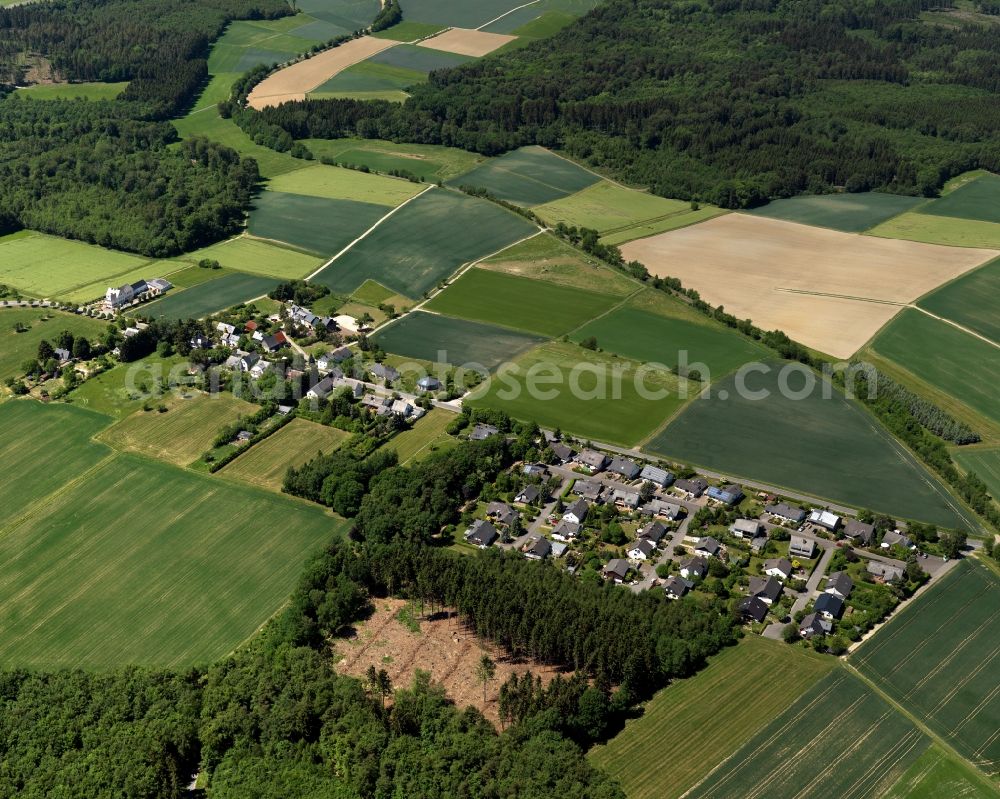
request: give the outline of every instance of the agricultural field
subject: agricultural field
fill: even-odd
[[[941,799],[946,796],[964,799],[995,799],[998,790],[987,779],[964,763],[947,754],[938,745],[932,745],[914,762],[885,796],[885,799]]]
[[[116,98],[127,86],[128,82],[107,83],[97,82],[82,82],[74,83],[38,84],[19,88],[13,96],[19,98],[38,100],[76,99],[103,100],[110,100]]]
[[[586,188],[601,180],[598,176],[569,161],[543,148],[531,146],[519,149],[489,160],[467,173],[450,181],[454,185],[463,185],[485,189],[498,198],[523,206],[535,206],[562,198]]]
[[[587,324],[573,333],[571,337],[577,343],[593,336],[601,350],[641,362],[659,363],[676,372],[685,362],[690,367],[701,363],[708,369],[696,368],[698,378],[706,382],[726,374],[746,363],[768,357],[770,351],[737,333],[693,314],[664,296],[658,313],[647,309],[649,301],[639,302],[640,308],[630,302]]]
[[[268,188],[273,192],[282,192],[335,200],[347,200],[387,207],[385,211],[400,204],[420,192],[423,187],[402,179],[319,164],[315,164],[275,177],[269,181]]]
[[[540,0],[539,2],[523,5],[488,24],[481,26],[485,30],[502,33],[510,33],[520,37],[543,38],[554,34],[578,17],[583,15],[598,5],[599,0]]]
[[[933,589],[923,594],[876,636],[861,646],[851,658],[851,663],[883,691],[922,720],[975,765],[992,775],[1000,772],[1000,685],[996,680],[995,662],[1000,654],[1000,645],[996,633],[996,611],[1000,603],[1000,577],[992,570],[972,560],[963,561]]]
[[[643,262],[651,274],[679,278],[686,286],[698,290],[704,300],[740,318],[750,318],[762,329],[780,329],[802,344],[838,358],[850,357],[899,311],[899,305],[909,303],[938,286],[995,257],[995,251],[945,247],[862,236],[744,214],[729,214],[691,227],[627,243],[621,248],[625,259]]]
[[[961,277],[919,300],[917,305],[937,315],[958,323],[1000,344],[1000,318],[996,311],[1000,304],[1000,258]]]
[[[869,230],[869,235],[893,239],[901,239],[934,244],[962,247],[1000,249],[1000,224],[995,223],[938,216],[917,212],[912,212],[898,216]]]
[[[549,234],[540,234],[512,246],[478,264],[477,268],[540,280],[557,285],[592,292],[599,292],[611,297],[621,299],[635,292],[640,284],[617,270],[587,255]]]
[[[815,375],[799,365],[771,361],[768,373],[749,372],[741,377],[741,371],[712,385],[710,398],[698,398],[645,446],[654,453],[724,472],[732,478],[747,477],[850,505],[953,528],[972,524],[959,511],[959,504],[934,478],[857,403],[829,386],[829,399],[824,399],[824,384]],[[783,368],[788,391],[781,392]],[[811,391],[805,375],[814,376]]]
[[[1000,223],[1000,176],[986,173],[978,176],[930,203],[921,209],[922,213],[938,216],[994,223]]]
[[[368,63],[380,64],[421,73],[427,75],[430,71],[455,67],[473,60],[473,57],[431,49],[409,44],[402,44],[382,51],[368,59]]]
[[[924,198],[903,196],[872,192],[814,195],[774,200],[749,212],[753,215],[834,229],[844,232],[862,232],[893,217],[906,212],[925,202]]]
[[[832,660],[754,635],[712,657],[708,666],[693,677],[673,683],[647,702],[640,717],[627,722],[624,729],[606,745],[594,747],[588,756],[593,764],[618,779],[629,799],[676,799],[708,772],[737,750],[742,744],[834,667]],[[649,759],[649,752],[669,753],[668,763],[661,768]],[[781,674],[781,680],[772,679],[775,674]]]
[[[595,317],[608,311],[618,300],[603,294],[570,288],[543,281],[486,270],[472,268],[423,306],[428,311],[490,323],[551,337],[555,337],[569,332]]]
[[[196,268],[212,281],[223,278],[233,279],[238,276],[259,275],[263,277],[280,279],[303,278],[321,265],[324,259],[319,255],[312,255],[275,244],[243,236],[239,236],[183,255],[183,259],[192,265],[203,259],[216,260],[230,272]],[[266,200],[262,217],[266,217],[266,210],[271,209],[278,213],[282,208],[280,202],[268,205]],[[258,223],[266,232],[274,232],[269,221],[262,218]],[[198,280],[199,285],[206,280]]]
[[[696,799],[734,799],[796,797],[803,799],[825,798],[858,799],[882,795],[900,780],[928,748],[930,739],[858,679],[839,667],[761,730],[732,757],[715,770],[686,795]]]
[[[296,418],[275,433],[253,446],[221,470],[219,475],[249,483],[273,491],[280,492],[288,468],[298,468],[320,452],[329,453],[337,449],[350,434],[335,428]]]
[[[410,0],[404,11],[405,19],[418,22],[444,24],[456,27],[477,28],[507,13],[523,4],[524,0],[479,0],[474,3],[457,4],[450,0]]]
[[[406,465],[420,460],[435,452],[445,451],[457,445],[458,440],[447,433],[447,427],[455,418],[455,413],[439,408],[434,408],[415,423],[413,427],[398,434],[379,449],[396,451],[400,465]]]
[[[43,340],[53,341],[62,331],[70,331],[75,337],[82,336],[94,341],[107,329],[107,322],[48,309],[14,308],[1,308],[0,313],[0,382],[12,377],[22,376],[21,365],[27,360],[37,358],[38,344]],[[16,332],[15,327],[20,324],[28,328],[25,332]]]
[[[156,392],[164,379],[176,385],[180,384],[186,375],[187,365],[183,357],[176,354],[163,359],[155,353],[137,362],[121,363],[106,371],[89,378],[72,391],[63,401],[85,409],[97,412],[109,418],[107,423],[115,419],[121,419],[135,412],[147,402],[158,404],[165,399],[165,395]]]
[[[683,406],[685,392],[693,394],[697,389],[673,374],[655,370],[641,370],[634,363],[587,350],[570,343],[549,342],[529,351],[499,371],[487,385],[477,390],[467,401],[474,407],[500,408],[515,418],[531,421],[550,429],[559,428],[576,436],[632,447],[646,438]]]
[[[167,296],[144,307],[144,314],[169,319],[202,318],[211,314],[266,295],[278,284],[277,280],[259,276],[236,273],[232,273]]]
[[[119,276],[133,273],[150,259],[80,242],[28,231],[21,231],[0,237],[0,283],[13,287],[31,296],[41,298],[59,298],[80,288],[104,280],[109,285],[115,284]]]
[[[686,226],[725,213],[714,206],[703,206],[694,211],[689,202],[665,198],[602,180],[574,194],[539,206],[533,210],[552,227],[561,222],[567,225],[597,230],[606,244],[617,244]]]
[[[312,151],[317,158],[325,157],[356,166],[366,166],[370,169],[382,172],[404,171],[429,181],[446,180],[471,169],[483,160],[482,156],[462,150],[443,146],[396,143],[379,140],[369,140],[345,138],[333,140],[306,139],[301,142]],[[311,193],[298,186],[297,193]],[[375,200],[362,197],[357,197],[370,202]],[[279,186],[272,182],[271,189]]]
[[[372,279],[407,297],[418,298],[465,263],[487,256],[533,233],[535,229],[528,221],[490,202],[448,190],[432,188],[401,209],[350,250],[315,276],[314,280],[339,293],[351,293],[367,279]]]
[[[490,372],[504,362],[516,357],[541,341],[537,336],[489,324],[415,311],[376,333],[372,340],[388,352],[423,361],[438,362],[438,353],[443,353],[442,360],[453,365],[478,364]]]
[[[951,451],[954,459],[965,472],[973,472],[984,481],[993,497],[1000,499],[1000,448],[994,447],[960,447]]]
[[[248,223],[248,233],[259,238],[282,242],[317,255],[325,259],[340,251],[386,214],[385,206],[347,200],[336,200],[265,190],[255,199]],[[278,274],[276,270],[269,273],[284,277],[305,277],[312,269],[286,274]],[[317,268],[321,264],[312,262],[312,268]]]
[[[143,455],[180,466],[190,465],[212,447],[212,441],[223,427],[257,410],[256,406],[225,393],[210,395],[193,391],[173,396],[162,404],[166,411],[161,413],[152,404],[150,410],[139,410],[107,429],[98,436],[99,440],[117,450]]]
[[[515,40],[515,36],[457,27],[453,27],[440,34],[423,40],[418,46],[471,57],[482,57]]]
[[[405,20],[384,30],[371,33],[373,37],[388,39],[401,42],[410,42],[430,36],[444,29],[446,26],[442,24],[412,22]]]
[[[1000,372],[1000,346],[989,343],[914,309],[906,309],[874,339],[870,347],[876,354],[893,362],[906,371],[946,393],[995,422],[1000,422],[1000,397],[996,390],[996,377]]]
[[[404,100],[408,95],[402,90],[427,80],[424,72],[366,61],[346,69],[308,94],[310,98],[343,97],[359,99],[393,99]],[[385,96],[380,98],[376,94]]]

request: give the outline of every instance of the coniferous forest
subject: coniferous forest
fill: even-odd
[[[551,145],[665,196],[700,199],[733,208],[807,191],[880,189],[898,193],[933,195],[949,177],[972,168],[1000,169],[1000,40],[993,20],[940,23],[940,9],[949,6],[933,0],[796,0],[610,0],[548,40],[433,74],[428,84],[414,87],[406,104],[344,100],[308,100],[265,110],[263,119],[284,128],[295,138],[333,138],[349,135],[451,145],[490,155],[528,144]],[[984,14],[997,12],[991,4],[979,4]]]

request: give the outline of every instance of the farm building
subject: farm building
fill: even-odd
[[[124,285],[117,288],[107,288],[103,305],[105,312],[115,312],[134,303],[146,300],[161,295],[173,287],[169,281],[161,278],[156,278],[149,280],[140,280],[134,283]]]

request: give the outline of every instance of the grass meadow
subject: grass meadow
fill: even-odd
[[[913,713],[973,763],[991,775],[1000,772],[1000,686],[996,678],[1000,644],[996,632],[996,612],[1000,604],[1000,575],[980,564],[965,559],[937,585],[917,598],[876,636],[863,644],[849,661],[889,696]]]
[[[234,272],[228,275],[214,270],[201,270],[200,276],[206,277],[198,283],[230,276],[234,273],[282,279],[303,278],[323,263],[322,255],[309,254],[278,245],[244,236],[239,236],[183,255],[184,260],[192,264],[204,259],[216,260],[224,267]],[[274,232],[275,224],[269,220],[260,223],[267,232]],[[300,228],[305,226],[299,221]],[[262,213],[266,215],[266,208]]]
[[[456,365],[477,363],[490,372],[502,363],[516,357],[541,341],[540,337],[508,328],[435,314],[415,311],[375,334],[372,340],[388,352],[423,361],[437,362],[439,353],[443,353],[443,361]]]
[[[1000,499],[1000,448],[994,447],[961,447],[952,450],[953,459],[967,472],[972,472],[985,482],[991,494],[995,498]]]
[[[407,297],[418,298],[465,263],[487,256],[533,233],[535,229],[528,221],[490,202],[448,190],[433,188],[408,204],[315,277],[316,281],[343,295],[352,292],[367,279],[372,279]]]
[[[879,333],[869,347],[878,354],[962,402],[992,420],[1000,422],[1000,395],[996,390],[996,375],[1000,374],[1000,349],[944,322],[912,309],[906,309]]]
[[[675,799],[735,751],[777,714],[783,711],[834,666],[833,660],[754,635],[712,657],[708,666],[693,677],[675,683],[657,693],[644,707],[641,717],[626,722],[625,728],[605,745],[593,748],[588,756],[593,764],[618,779],[629,799]],[[662,768],[649,753],[665,753]]]
[[[382,214],[417,194],[424,187],[403,179],[320,164],[316,164],[276,177],[269,181],[268,188],[273,192],[283,192],[335,200],[348,200],[361,203],[385,206]]]
[[[483,160],[482,156],[463,150],[443,146],[397,143],[380,140],[356,139],[347,138],[331,140],[311,139],[302,141],[318,158],[326,156],[341,162],[383,172],[401,170],[418,176],[429,181],[446,180],[471,169]]]
[[[946,752],[939,745],[932,745],[917,759],[884,796],[885,799],[941,799],[955,797],[966,799],[992,799],[997,796],[997,789],[986,778]]]
[[[591,291],[570,288],[541,280],[517,276],[473,267],[424,306],[429,311],[490,323],[551,337],[567,333],[608,310],[618,301],[615,297]]]
[[[164,378],[170,378],[172,370],[176,370],[175,377],[186,372],[183,356],[173,355],[164,359],[154,353],[136,363],[121,363],[106,371],[89,378],[70,393],[63,401],[102,414],[110,419],[121,419],[136,411],[146,403],[145,395],[151,394]],[[154,404],[160,402],[159,397],[149,401]]]
[[[994,223],[1000,223],[1000,176],[984,173],[963,184],[921,209],[923,213],[940,216]]]
[[[711,399],[698,398],[645,446],[652,452],[727,473],[732,478],[747,477],[835,501],[953,528],[972,524],[960,512],[960,505],[938,482],[855,401],[849,401],[836,389],[826,400],[818,377],[812,390],[807,392],[801,366],[795,366],[787,379],[787,397],[780,392],[782,362],[771,362],[767,374],[747,374],[744,391],[739,391],[739,372],[711,385]],[[769,392],[765,398],[752,398],[759,391]]]
[[[347,432],[335,428],[296,418],[272,435],[250,448],[217,473],[221,476],[238,480],[273,491],[280,492],[287,469],[301,466],[320,452],[329,453],[338,448],[349,436]]]
[[[20,88],[14,95],[18,98],[37,100],[81,99],[96,100],[110,100],[115,98],[127,87],[128,82],[107,83],[97,82],[82,82],[78,83],[38,84]]]
[[[888,238],[903,239],[927,243],[978,248],[1000,249],[1000,224],[991,222],[938,216],[921,212],[910,212],[891,219],[869,230],[870,235]]]
[[[425,82],[427,78],[424,72],[386,64],[364,61],[342,71],[310,92],[310,96],[336,97],[341,96],[353,96],[359,93],[380,92],[399,92],[413,85]]]
[[[455,413],[439,408],[434,408],[415,423],[413,427],[398,434],[379,449],[396,451],[400,465],[406,465],[418,461],[433,453],[450,449],[458,444],[458,440],[448,434],[446,428],[455,418]]]
[[[1000,304],[1000,258],[957,279],[919,300],[918,305],[933,313],[958,323],[1000,344],[1000,318],[996,311]]]
[[[384,50],[368,59],[369,63],[380,64],[421,73],[425,75],[432,71],[436,70],[456,67],[474,60],[474,57],[408,44],[403,44]]]
[[[872,192],[804,196],[775,200],[747,212],[755,215],[829,228],[846,232],[862,232],[927,201],[919,197],[910,197]]]
[[[62,331],[69,331],[75,336],[84,336],[92,341],[107,329],[107,322],[48,309],[12,308],[1,308],[0,313],[0,381],[23,375],[21,365],[27,360],[37,358],[38,344],[44,339],[54,344],[54,340]],[[19,324],[29,328],[24,332],[16,332],[15,327]]]
[[[144,307],[144,313],[158,318],[173,319],[202,318],[211,314],[265,295],[277,285],[278,281],[260,276],[235,273],[231,273],[221,277],[166,296]]]

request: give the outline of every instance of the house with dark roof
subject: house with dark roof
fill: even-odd
[[[538,500],[541,496],[541,492],[537,485],[530,484],[523,487],[519,493],[514,498],[513,502],[520,504],[530,504]]]
[[[700,538],[694,549],[694,555],[706,558],[711,557],[717,557],[722,549],[721,544],[711,536]]]
[[[750,544],[751,550],[754,554],[760,554],[765,548],[768,542],[768,538],[766,534],[760,534],[752,539]]]
[[[784,502],[765,506],[765,513],[782,521],[798,525],[804,521],[807,515],[806,511],[799,507],[790,505]]]
[[[593,502],[599,501],[604,491],[604,486],[601,482],[594,480],[577,480],[573,485],[573,492],[586,499]]]
[[[640,508],[640,513],[646,516],[652,516],[674,520],[681,518],[685,513],[684,508],[678,504],[654,498]]]
[[[638,476],[641,471],[640,467],[633,461],[627,458],[615,457],[607,467],[607,471],[621,476],[628,480],[633,480]]]
[[[869,560],[866,567],[868,572],[877,582],[895,582],[901,580],[904,574],[904,569],[903,564],[895,565],[873,560]]]
[[[915,547],[914,543],[909,537],[897,530],[886,532],[879,547],[887,550],[893,546],[899,546],[907,549],[911,549]]]
[[[502,502],[495,501],[488,504],[486,514],[495,523],[504,527],[508,527],[519,519],[519,513],[510,506]]]
[[[736,485],[728,484],[717,487],[711,485],[706,492],[709,498],[729,506],[738,504],[745,496],[741,487]]]
[[[608,457],[602,453],[592,449],[585,449],[575,455],[574,459],[577,463],[595,473],[603,471],[607,465],[609,461]]]
[[[766,604],[771,605],[780,598],[783,588],[781,582],[772,576],[766,577],[758,577],[754,576],[750,578],[749,585],[748,595],[752,597],[756,597]]]
[[[335,378],[328,376],[318,382],[307,391],[306,396],[312,399],[324,399],[333,391],[336,382]]]
[[[822,635],[830,633],[832,629],[832,624],[817,613],[810,613],[803,618],[799,626],[799,632],[802,637],[809,639],[816,635]]]
[[[738,606],[738,611],[744,621],[760,623],[764,621],[768,612],[768,605],[755,595],[742,599]]]
[[[641,538],[635,541],[627,553],[628,557],[633,560],[640,560],[645,561],[656,551],[656,545],[651,541],[645,538]]]
[[[581,529],[581,525],[563,520],[560,520],[553,529],[551,534],[553,538],[559,541],[569,541],[578,537]]]
[[[602,574],[606,579],[610,579],[617,583],[623,583],[633,569],[632,565],[626,559],[612,559],[606,564],[602,570]]]
[[[468,542],[482,549],[489,547],[500,537],[494,526],[489,521],[481,520],[475,520],[465,533],[465,537]]]
[[[349,347],[341,347],[330,351],[320,356],[316,361],[317,368],[321,371],[328,371],[344,361],[352,357],[353,353]]]
[[[589,503],[585,500],[581,498],[572,503],[565,511],[563,515],[563,520],[578,524],[583,524],[589,509]]]
[[[814,556],[816,549],[816,543],[811,539],[800,536],[792,535],[789,544],[789,557],[796,557],[810,559]]]
[[[704,558],[694,557],[685,560],[681,562],[679,572],[682,577],[690,579],[694,578],[703,579],[707,573],[708,564]]]
[[[701,496],[708,487],[707,481],[699,477],[691,479],[677,479],[672,487],[689,498],[697,498]]]
[[[639,477],[642,481],[650,482],[660,488],[665,488],[673,483],[675,476],[670,472],[662,468],[651,465],[645,465],[640,472]]]
[[[622,509],[630,511],[635,510],[639,505],[641,500],[638,492],[620,488],[615,488],[612,493],[612,498],[613,504]]]
[[[663,587],[668,599],[674,600],[682,598],[693,588],[694,583],[690,581],[674,575],[667,579]]]
[[[762,570],[764,574],[775,577],[781,580],[785,580],[789,578],[793,571],[792,563],[786,558],[778,558],[774,559],[766,559],[762,565]]]
[[[764,528],[763,524],[759,520],[741,518],[736,520],[729,528],[729,532],[737,538],[752,538],[759,534]]]
[[[545,537],[537,536],[531,540],[522,550],[523,553],[526,558],[536,560],[542,560],[548,557],[552,552],[552,545]]]
[[[655,544],[659,544],[666,534],[666,527],[661,523],[653,520],[638,530],[638,537],[647,539]]]
[[[440,381],[435,377],[429,375],[425,375],[418,380],[416,384],[419,391],[424,392],[430,392],[439,390],[441,387]]]
[[[839,618],[843,611],[844,605],[844,600],[835,594],[823,592],[817,597],[814,604],[814,611],[822,616],[825,620],[833,620]]]
[[[574,451],[571,447],[561,443],[553,443],[550,447],[555,457],[563,464],[569,463],[573,459]]]
[[[370,365],[368,370],[375,379],[380,379],[389,382],[395,382],[400,376],[398,371],[392,367],[381,363],[375,363]]]
[[[838,571],[828,575],[826,584],[824,590],[827,593],[833,594],[845,600],[851,593],[853,586],[853,580],[846,572]]]
[[[492,425],[479,423],[474,426],[473,429],[469,435],[469,439],[473,441],[481,441],[499,434],[498,428]]]
[[[287,338],[283,332],[279,331],[272,335],[264,336],[261,342],[261,346],[269,352],[275,352],[289,345]]]
[[[843,532],[846,537],[851,539],[863,546],[870,546],[873,542],[875,538],[875,529],[874,525],[856,520],[852,519],[845,524]]]
[[[529,476],[547,477],[549,474],[547,467],[543,464],[529,463],[522,466],[522,474]]]

